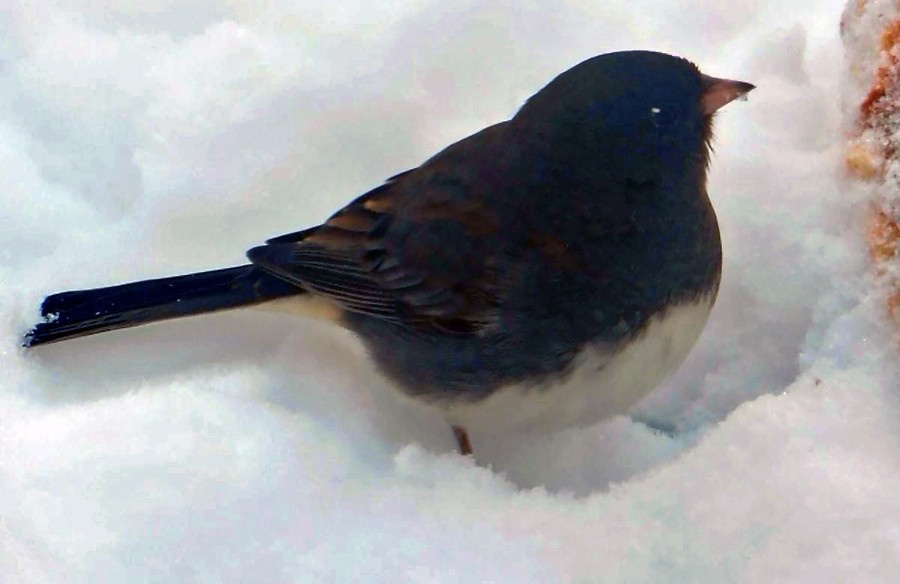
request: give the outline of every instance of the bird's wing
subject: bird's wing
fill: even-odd
[[[348,310],[387,320],[406,323],[456,334],[474,334],[495,321],[504,287],[504,271],[499,268],[497,241],[502,221],[461,179],[442,164],[432,165],[433,172],[406,172],[361,196],[335,214],[321,226],[271,239],[265,245],[249,250],[248,256],[254,264],[279,277],[330,298]]]

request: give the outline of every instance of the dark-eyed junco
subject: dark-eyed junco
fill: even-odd
[[[687,60],[656,52],[634,51],[599,55],[569,69],[528,100],[512,119],[489,127],[446,148],[419,167],[396,176],[343,207],[322,225],[278,237],[247,252],[251,264],[221,270],[48,296],[40,309],[45,319],[27,335],[25,344],[31,346],[167,319],[273,301],[323,313],[360,336],[375,362],[400,390],[439,409],[453,427],[462,453],[472,452],[466,431],[562,426],[590,422],[626,411],[680,365],[698,338],[716,297],[722,268],[718,225],[705,188],[712,120],[715,111],[754,88],[748,83],[705,76]]]

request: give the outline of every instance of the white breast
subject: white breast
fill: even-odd
[[[612,353],[599,347],[586,348],[577,358],[567,378],[549,386],[535,387],[513,386],[502,388],[483,401],[471,403],[452,403],[439,406],[451,424],[463,426],[472,433],[495,433],[513,430],[532,430],[547,431],[591,423],[626,412],[678,368],[696,342],[706,322],[714,301],[714,295],[708,295],[695,302],[678,305],[651,319],[644,331],[627,345]]]

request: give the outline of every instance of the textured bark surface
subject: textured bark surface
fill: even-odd
[[[889,287],[888,308],[892,319],[900,325],[900,259],[897,254],[900,246],[900,3],[895,0],[849,0],[841,22],[841,35],[845,46],[849,80],[847,92],[852,115],[846,162],[848,174],[856,180],[871,183],[867,235],[869,251],[879,278]]]

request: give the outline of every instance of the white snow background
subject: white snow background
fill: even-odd
[[[900,418],[894,333],[885,321],[883,295],[869,275],[864,242],[864,192],[841,180],[843,53],[837,31],[843,0],[629,1],[594,2],[413,0],[404,2],[248,1],[7,0],[0,14],[0,485],[0,582],[889,582],[900,574]],[[45,294],[240,264],[245,250],[266,238],[317,223],[351,198],[468,134],[512,115],[523,101],[558,73],[594,54],[628,48],[656,49],[687,56],[712,75],[757,83],[748,103],[731,103],[718,117],[710,186],[725,241],[724,282],[711,322],[685,366],[631,415],[542,437],[476,445],[479,465],[454,453],[451,434],[439,419],[395,399],[352,336],[319,323],[248,310],[170,322],[26,351],[19,346]]]

